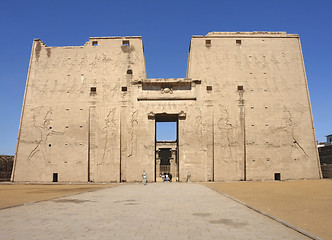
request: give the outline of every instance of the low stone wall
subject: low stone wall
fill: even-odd
[[[320,160],[321,165],[326,164],[332,164],[332,144],[331,146],[327,146],[318,148]]]
[[[0,181],[10,181],[11,177],[11,176],[13,165],[14,156],[0,155]]]
[[[323,178],[332,178],[332,164],[325,164],[321,165],[322,172]]]
[[[323,178],[332,178],[332,146],[326,146],[324,147],[319,147],[318,149],[320,160],[321,167],[322,171]]]

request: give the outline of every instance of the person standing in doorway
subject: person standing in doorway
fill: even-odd
[[[168,173],[166,173],[165,178],[166,180],[164,181],[168,182],[169,181],[169,177]]]

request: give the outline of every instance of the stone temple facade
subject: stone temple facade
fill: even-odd
[[[144,169],[149,182],[157,181],[161,172],[170,169],[179,181],[186,181],[189,172],[193,181],[285,180],[290,179],[310,179],[321,178],[318,154],[302,52],[298,35],[281,32],[211,32],[204,36],[192,36],[190,45],[186,78],[156,79],[147,79],[142,37],[93,37],[83,46],[49,47],[37,38],[33,43],[20,124],[12,181],[49,182],[129,182],[141,181]],[[177,122],[177,140],[173,142],[156,142],[156,122]]]

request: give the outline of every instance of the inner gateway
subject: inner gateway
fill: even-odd
[[[168,174],[168,176],[172,176],[172,181],[178,181],[179,177],[178,148],[178,114],[168,114],[164,113],[162,114],[156,114],[155,119],[155,177],[157,182],[163,181],[161,176]]]

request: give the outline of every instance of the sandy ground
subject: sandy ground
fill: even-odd
[[[324,239],[332,239],[332,179],[324,179],[320,180],[285,181],[261,182],[235,182],[213,183],[203,183],[205,186],[227,194],[251,206],[294,225],[318,236]]]
[[[96,184],[76,185],[72,184],[68,185],[52,184],[47,185],[41,184],[8,184],[0,183],[0,209],[18,205],[30,202],[46,200],[64,196],[76,194],[111,187],[117,186],[120,184]]]

